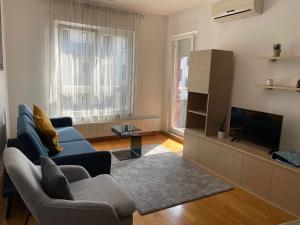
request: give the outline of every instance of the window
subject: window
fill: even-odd
[[[194,34],[190,34],[177,36],[173,42],[174,66],[173,89],[172,102],[171,131],[177,134],[182,135],[185,127],[186,121],[187,102],[188,92],[188,82],[189,60],[189,53],[193,50]]]
[[[52,115],[59,116],[72,116],[75,122],[80,123],[89,122],[93,122],[127,118],[131,116],[133,109],[134,77],[134,56],[135,52],[134,39],[134,31],[116,29],[76,24],[57,21],[55,39],[55,61],[56,65],[54,78],[51,82],[50,107]]]

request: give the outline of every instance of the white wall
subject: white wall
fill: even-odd
[[[34,103],[45,107],[45,93],[44,89],[45,79],[43,75],[44,73],[44,61],[45,57],[44,38],[44,27],[45,22],[44,9],[44,5],[45,1],[41,0],[28,0],[24,1],[12,0],[3,0],[6,34],[7,73],[8,81],[8,92],[10,107],[10,123],[11,131],[10,133],[12,137],[16,137],[16,124],[17,106],[21,103],[26,103],[30,105]]]
[[[259,16],[233,21],[221,24],[215,23],[211,18],[211,5],[201,6],[170,16],[168,23],[168,40],[173,35],[198,30],[197,50],[214,48],[228,50],[233,50],[235,53],[235,74],[232,101],[233,106],[243,107],[284,115],[284,123],[281,144],[284,149],[290,148],[300,151],[300,93],[280,91],[266,91],[256,86],[259,83],[264,83],[267,78],[274,78],[279,84],[295,85],[300,76],[300,61],[282,61],[275,63],[271,63],[267,61],[257,60],[259,56],[272,56],[272,44],[278,42],[283,44],[283,54],[287,55],[291,54],[300,55],[300,32],[299,25],[300,19],[299,14],[300,4],[300,0],[265,0],[264,7],[264,13]],[[170,76],[171,61],[167,60],[167,75]],[[167,54],[171,52],[170,45]]]
[[[16,136],[16,125],[17,107],[19,103],[37,104],[47,109],[47,102],[45,70],[45,37],[44,33],[47,19],[45,15],[45,7],[48,1],[42,0],[28,0],[24,1],[16,0],[4,0],[5,23],[7,28],[6,35],[8,84],[11,121],[11,136]],[[161,86],[164,73],[164,61],[165,47],[164,49],[165,36],[166,18],[161,16],[151,15],[146,15],[144,19],[141,35],[140,44],[140,49],[139,70],[137,82],[137,99],[135,112],[138,117],[156,116],[160,117],[161,113],[162,86]]]
[[[162,16],[152,15],[148,15],[144,17],[143,22],[141,28],[141,32],[139,44],[138,70],[136,103],[135,114],[137,117],[146,116],[150,116],[161,117],[162,112],[163,86],[163,82],[165,71],[165,56],[166,50],[165,46],[167,22],[167,18]]]

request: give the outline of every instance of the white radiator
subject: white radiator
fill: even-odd
[[[104,137],[113,136],[112,132],[111,131],[111,127],[116,125],[120,125],[124,123],[128,123],[133,125],[141,129],[142,132],[149,132],[160,131],[161,129],[161,122],[159,118],[149,118],[147,119],[141,119],[127,120],[108,122],[95,123],[83,124],[74,125],[75,128],[86,138],[91,138]]]

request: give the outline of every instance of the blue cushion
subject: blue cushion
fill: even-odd
[[[65,127],[61,128],[57,128],[57,130],[59,138],[59,143],[71,142],[85,140],[84,138],[75,128],[71,127]]]
[[[31,160],[34,162],[38,161],[40,158],[40,156],[44,156],[47,157],[48,155],[48,150],[44,145],[41,140],[37,132],[33,121],[26,115],[22,115],[18,117],[17,126],[17,133],[18,139],[21,143],[23,147],[24,154]]]
[[[84,140],[80,141],[61,143],[60,145],[64,148],[63,151],[52,156],[50,156],[55,158],[57,157],[61,157],[65,156],[74,155],[78,154],[95,152],[94,148],[92,146],[88,141]]]
[[[28,105],[24,104],[21,104],[18,106],[19,116],[24,115],[28,116],[32,121],[34,121],[33,118],[33,114],[31,109]]]

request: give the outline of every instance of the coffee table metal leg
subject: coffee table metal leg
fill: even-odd
[[[131,136],[131,150],[132,154],[134,154],[139,157],[141,157],[142,153],[142,136],[138,135],[135,135]]]

